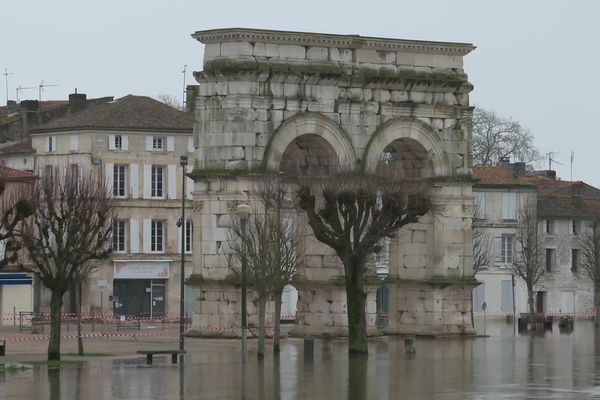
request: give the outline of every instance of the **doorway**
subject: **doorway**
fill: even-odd
[[[543,314],[545,311],[545,298],[546,292],[542,291],[537,291],[536,294],[536,313]]]
[[[138,316],[147,316],[151,318],[164,317],[165,309],[166,279],[115,279],[113,283],[114,287],[113,300],[114,313],[118,315]]]

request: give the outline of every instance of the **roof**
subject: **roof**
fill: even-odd
[[[34,153],[34,150],[32,146],[31,139],[29,138],[23,140],[7,142],[0,145],[0,155],[30,153]]]
[[[584,218],[600,217],[600,197],[589,197],[560,195],[538,195],[537,212],[539,217],[571,218],[575,217]]]
[[[532,184],[522,180],[513,176],[510,170],[502,166],[475,166],[473,169],[473,176],[480,180],[479,185],[498,185],[505,186],[509,185],[520,186],[532,186]]]
[[[568,181],[552,179],[547,177],[539,176],[526,176],[521,178],[522,181],[535,185],[538,189],[538,193],[549,195],[561,195],[584,196],[600,197],[600,189],[594,187],[582,181]]]
[[[156,131],[173,131],[192,132],[193,117],[189,114],[171,107],[150,97],[129,95],[117,100],[93,106],[89,106],[85,109],[76,113],[61,117],[31,130],[31,134],[53,131],[81,129],[149,130]]]
[[[39,177],[32,172],[20,170],[4,166],[0,166],[0,179],[9,182],[26,182],[35,180]]]

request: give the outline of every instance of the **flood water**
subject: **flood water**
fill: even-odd
[[[222,344],[206,346],[201,339],[187,340],[188,354],[183,368],[170,364],[170,357],[156,356],[154,366],[145,366],[145,359],[138,357],[122,359],[97,359],[78,364],[67,364],[56,370],[40,366],[20,372],[0,373],[0,398],[5,399],[236,399],[543,399],[575,399],[600,398],[600,337],[596,336],[590,321],[576,321],[575,331],[562,335],[557,328],[543,336],[513,336],[512,325],[488,322],[486,330],[490,337],[469,339],[418,339],[416,355],[405,355],[403,339],[387,338],[371,341],[369,358],[349,358],[344,341],[315,341],[314,356],[305,358],[302,341],[292,340],[284,342],[279,360],[274,359],[270,350],[262,363],[257,361],[255,352],[250,352],[247,367],[243,370],[237,341],[226,341]]]

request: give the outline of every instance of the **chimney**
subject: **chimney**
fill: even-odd
[[[12,114],[17,112],[18,111],[17,102],[13,100],[8,100],[7,103],[7,110],[8,114]]]
[[[498,162],[497,165],[502,167],[504,168],[508,168],[510,163],[510,157],[501,157]]]
[[[28,131],[39,125],[40,111],[39,109],[40,105],[38,100],[23,100],[20,104],[23,123],[23,129],[26,137],[28,135]]]
[[[87,98],[86,94],[81,94],[77,93],[77,89],[75,89],[75,93],[69,94],[69,110],[70,114],[73,114],[86,108],[87,104]]]
[[[509,165],[510,170],[512,171],[512,175],[514,178],[518,178],[524,176],[526,172],[526,164],[523,162],[516,162],[514,163]]]

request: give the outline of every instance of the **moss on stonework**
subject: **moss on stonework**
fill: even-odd
[[[232,273],[230,273],[222,279],[209,279],[196,274],[192,275],[188,278],[186,280],[185,284],[191,286],[206,286],[222,284],[240,284],[241,280],[239,275]]]
[[[251,175],[261,173],[264,171],[261,165],[256,167],[246,168],[234,168],[230,169],[224,168],[196,168],[186,175],[192,179],[197,178],[217,177],[222,176],[240,176]]]
[[[351,77],[354,84],[363,86],[374,81],[385,80],[408,81],[414,83],[422,83],[435,82],[442,83],[448,86],[454,86],[458,87],[467,81],[467,76],[450,70],[446,71],[434,70],[430,72],[421,71],[417,71],[413,69],[402,69],[394,70],[384,67],[378,68],[366,67],[362,67]]]
[[[480,179],[476,178],[470,174],[455,174],[457,175],[443,176],[428,178],[429,182],[453,183],[457,184],[476,183],[480,182]]]

